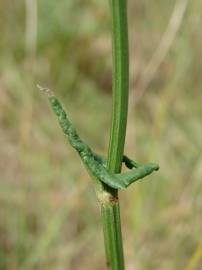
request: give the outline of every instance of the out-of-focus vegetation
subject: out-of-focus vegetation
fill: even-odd
[[[73,150],[67,145],[45,98],[36,88],[37,83],[50,87],[61,98],[72,120],[84,139],[96,150],[106,154],[108,144],[111,108],[111,60],[110,19],[108,1],[94,0],[88,1],[70,0],[57,2],[52,0],[34,1],[1,1],[0,8],[0,202],[0,270],[97,269],[104,269],[104,252],[99,210],[91,183]],[[174,9],[175,1],[164,1],[130,0],[129,5],[131,84],[130,108],[126,146],[126,152],[140,161],[154,160],[159,162],[161,166],[160,172],[120,194],[122,205],[122,220],[127,270],[177,270],[186,268],[202,241],[202,137],[202,82],[201,78],[202,70],[202,4],[200,0],[189,1],[169,50],[162,59],[161,64],[152,78],[142,87],[140,82],[144,81],[144,72],[161,40]],[[192,269],[202,269],[202,259],[198,256],[195,265]],[[141,97],[133,102],[133,95]],[[166,37],[168,42],[172,31]],[[157,51],[163,50],[163,44]]]

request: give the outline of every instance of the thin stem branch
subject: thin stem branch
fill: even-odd
[[[139,87],[139,91],[137,92],[133,91],[133,95],[131,97],[131,103],[130,105],[131,111],[145,93],[149,84],[154,78],[161,65],[165,59],[171,48],[176,38],[181,26],[188,6],[189,0],[177,0],[174,7],[166,30],[162,36],[162,37],[148,64],[145,67],[138,86]]]
[[[127,0],[111,0],[112,24],[112,40],[113,62],[113,93],[112,116],[112,122],[107,165],[110,172],[115,173],[119,173],[121,170],[121,166],[124,148],[126,130],[128,106],[128,96],[129,74],[128,45],[128,34],[127,11]],[[105,194],[103,202],[101,200],[101,209],[104,233],[105,245],[107,261],[107,270],[124,270],[124,260],[122,239],[120,215],[118,196],[117,190],[104,186],[104,190],[103,194]]]
[[[28,58],[32,58],[36,55],[37,31],[37,4],[38,6],[37,0],[25,0],[26,14],[26,21],[25,26],[26,24],[25,41],[26,53]]]

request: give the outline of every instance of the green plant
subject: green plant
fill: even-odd
[[[127,19],[126,0],[112,0],[111,4],[112,16],[112,33],[113,55],[113,108],[111,134],[109,147],[108,158],[98,155],[85,143],[81,139],[70,121],[67,117],[66,113],[58,99],[53,95],[49,89],[38,86],[40,90],[44,90],[48,93],[50,102],[53,110],[57,116],[60,125],[69,142],[78,153],[94,182],[97,197],[101,205],[102,220],[103,224],[107,265],[109,270],[124,270],[124,261],[121,228],[119,203],[118,196],[118,189],[124,189],[134,182],[145,177],[154,171],[159,169],[158,165],[154,163],[149,163],[142,165],[130,159],[123,154],[124,149],[128,106],[128,82],[129,78],[128,57],[128,32]],[[121,173],[121,166],[123,162],[131,171],[125,173]]]

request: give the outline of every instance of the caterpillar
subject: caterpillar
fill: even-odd
[[[142,165],[124,155],[123,158],[123,162],[130,171],[123,173],[117,174],[113,174],[108,171],[106,167],[106,158],[99,155],[93,152],[89,146],[80,138],[76,130],[71,123],[66,114],[66,113],[58,99],[53,95],[49,95],[49,99],[52,108],[58,118],[58,121],[64,133],[67,137],[70,144],[78,153],[80,157],[85,165],[91,177],[113,188],[118,189],[124,189],[136,181],[145,177],[155,171],[159,170],[159,165],[155,163],[147,163]]]

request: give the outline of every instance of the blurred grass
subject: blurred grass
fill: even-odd
[[[0,270],[31,269],[77,269],[104,269],[104,252],[99,210],[91,183],[75,153],[65,142],[45,97],[36,91],[36,83],[50,87],[62,100],[69,114],[82,136],[93,148],[102,153],[106,153],[109,135],[111,107],[111,67],[110,22],[107,1],[61,1],[57,6],[53,0],[38,1],[38,37],[35,44],[37,51],[36,55],[31,54],[26,46],[25,24],[26,14],[24,1],[1,1],[0,9],[0,152]],[[126,263],[127,269],[172,270],[185,269],[201,242],[202,206],[202,143],[201,139],[202,127],[201,123],[202,115],[201,75],[202,67],[201,25],[202,21],[201,1],[195,0],[190,3],[177,36],[155,77],[149,84],[145,94],[133,109],[129,119],[126,147],[127,153],[141,161],[152,159],[160,163],[162,171],[120,194],[124,211],[122,219],[125,243]],[[131,58],[132,80],[138,81],[161,38],[167,26],[175,1],[162,1],[155,2],[145,1],[129,1]],[[198,259],[194,269],[202,269],[202,260]],[[136,92],[139,86],[135,84]],[[134,91],[132,83],[131,92]]]

